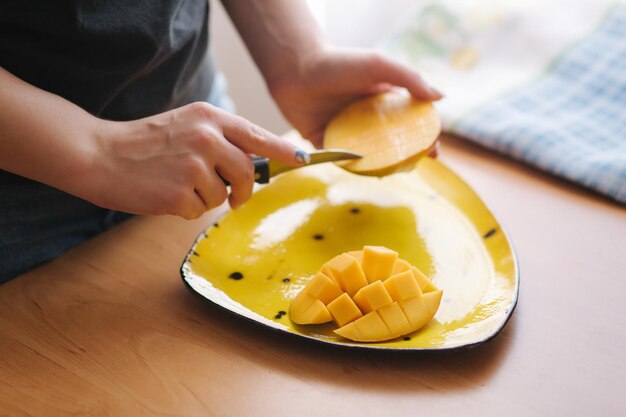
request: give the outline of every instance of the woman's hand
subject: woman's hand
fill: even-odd
[[[324,128],[331,118],[350,102],[360,97],[388,90],[394,86],[405,87],[416,98],[426,100],[439,100],[443,95],[427,85],[416,72],[376,52],[345,49],[335,49],[328,46],[322,33],[304,1],[292,0],[251,0],[244,2],[232,0],[221,0],[261,72],[274,99],[289,122],[306,138],[321,148]]]
[[[312,141],[318,147],[322,146],[323,132],[330,119],[353,100],[368,95],[391,90],[394,86],[406,88],[415,98],[426,100],[437,100],[443,97],[441,93],[427,85],[417,73],[409,68],[378,53],[368,51],[322,47],[302,56],[297,70],[282,73],[267,80],[267,84],[274,99],[289,122],[306,138]]]
[[[293,145],[242,118],[205,103],[195,103],[157,115],[129,122],[116,122],[99,119],[63,98],[28,84],[0,67],[0,168],[54,187],[103,207],[136,214],[173,214],[188,218],[194,218],[219,205],[228,197],[232,207],[238,207],[251,197],[255,170],[248,154],[262,155],[292,165],[300,165],[299,157],[306,160],[306,153],[297,153]],[[230,197],[220,176],[231,183]]]
[[[243,118],[226,112],[209,104],[199,102],[147,118],[129,122],[116,122],[102,121],[100,125],[97,150],[91,177],[85,182],[94,185],[87,199],[99,206],[137,214],[175,214],[189,219],[199,217],[207,210],[220,205],[228,198],[231,206],[235,209],[250,198],[254,181],[254,168],[249,154],[262,155],[292,165],[299,165],[294,146]],[[222,177],[231,183],[231,192],[229,196]]]

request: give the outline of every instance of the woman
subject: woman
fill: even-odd
[[[253,167],[248,154],[257,154],[297,166],[308,156],[275,135],[219,107],[225,98],[207,50],[208,5],[206,0],[67,1],[62,4],[40,0],[7,0],[0,4],[0,208],[0,282],[54,257],[132,214],[173,214],[192,220],[227,199],[234,209],[251,197],[253,182]],[[303,2],[292,0],[226,0],[222,2],[257,64],[272,95],[285,117],[303,136],[319,146],[324,126],[337,111],[355,98],[401,85],[417,98],[435,100],[442,95],[425,84],[415,72],[375,53],[331,48],[327,45]],[[231,182],[230,195],[220,177]]]

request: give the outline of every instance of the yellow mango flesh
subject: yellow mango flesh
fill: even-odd
[[[389,329],[380,316],[377,311],[373,311],[358,319],[346,326],[342,327],[334,331],[339,335],[352,340],[361,341],[373,341],[386,340],[394,338]]]
[[[355,320],[363,316],[361,311],[347,293],[344,293],[332,302],[328,304],[328,309],[335,321],[340,327]]]
[[[368,282],[372,283],[378,280],[382,280],[390,276],[394,269],[398,254],[399,253],[386,248],[378,246],[364,246],[362,253],[362,259],[361,264]]]
[[[423,295],[419,285],[412,272],[409,270],[393,275],[384,281],[384,287],[391,297],[393,301],[400,301],[409,298],[420,297]]]
[[[363,175],[383,176],[395,172],[411,169],[419,159],[431,150],[441,131],[441,124],[435,108],[430,102],[418,101],[407,94],[388,92],[358,100],[348,106],[331,120],[324,133],[324,148],[329,149],[337,148],[351,150],[362,155],[362,159],[341,162],[337,164],[349,171]]]
[[[420,328],[428,321],[430,320],[429,310],[426,305],[422,297],[415,297],[399,301],[398,303],[412,327]]]
[[[309,324],[305,319],[305,312],[317,299],[309,294],[305,289],[299,293],[295,299],[291,303],[289,312],[290,318],[294,323],[303,324]]]
[[[380,308],[392,303],[393,301],[381,281],[377,281],[360,289],[353,298],[356,304],[363,313],[368,313],[379,309]]]
[[[412,265],[411,270],[413,274],[423,293],[426,292],[436,291],[437,289],[432,283],[420,270],[413,266]]]
[[[326,305],[333,301],[342,294],[341,288],[330,278],[321,272],[318,272],[310,282],[306,285],[306,292],[311,296],[319,299]]]
[[[328,322],[332,320],[332,317],[327,307],[322,301],[302,292],[291,305],[289,314],[292,320],[297,323],[316,324],[320,324]]]
[[[429,316],[433,317],[439,308],[443,293],[443,290],[436,290],[431,292],[424,294],[422,298],[425,303],[426,307],[427,307]]]
[[[353,257],[345,253],[337,256],[328,262],[322,267],[321,272],[331,277],[343,291],[347,292],[351,297],[361,288],[367,284],[367,280],[363,271],[358,261]]]
[[[403,336],[418,330],[431,320],[438,310],[443,293],[419,270],[405,261],[397,258],[397,253],[386,248],[367,246],[361,251],[354,251],[342,254],[328,261],[295,298],[290,308],[290,319],[298,324],[317,324],[334,320],[339,327],[334,331],[339,335],[354,341],[365,342],[383,341]],[[377,278],[369,283],[369,276]],[[370,273],[368,277],[364,271],[365,267]],[[378,258],[380,265],[373,265]]]
[[[357,250],[359,251],[353,251],[345,252],[349,255],[353,257],[361,264],[362,264],[363,251],[361,250]]]
[[[397,302],[392,303],[381,308],[377,311],[380,316],[389,330],[391,334],[405,335],[411,332],[411,325],[406,317],[405,313]]]
[[[410,263],[406,261],[398,258],[394,266],[394,270],[393,270],[392,274],[397,274],[401,272],[408,271],[412,268]]]

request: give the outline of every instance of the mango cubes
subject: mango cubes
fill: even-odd
[[[318,272],[292,302],[289,313],[291,320],[297,324],[320,324],[334,320],[339,327],[334,332],[350,340],[362,342],[372,342],[389,340],[417,331],[432,319],[441,304],[442,292],[421,271],[398,257],[398,253],[380,246],[366,246],[360,251],[353,251],[339,255],[324,264]]]

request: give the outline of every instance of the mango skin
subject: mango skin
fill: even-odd
[[[379,342],[401,337],[414,332],[426,325],[435,315],[440,305],[443,293],[419,270],[405,261],[394,256],[394,252],[385,248],[367,247],[362,251],[353,251],[339,255],[323,265],[321,269],[297,296],[292,303],[289,314],[292,321],[298,324],[319,324],[334,320],[339,327],[333,332],[343,337],[358,342]],[[370,284],[362,267],[364,259],[369,263],[368,270],[375,271],[376,278]],[[376,266],[377,257],[380,257],[382,269]],[[384,276],[380,276],[380,271],[385,271]],[[389,263],[392,256],[394,263]]]

